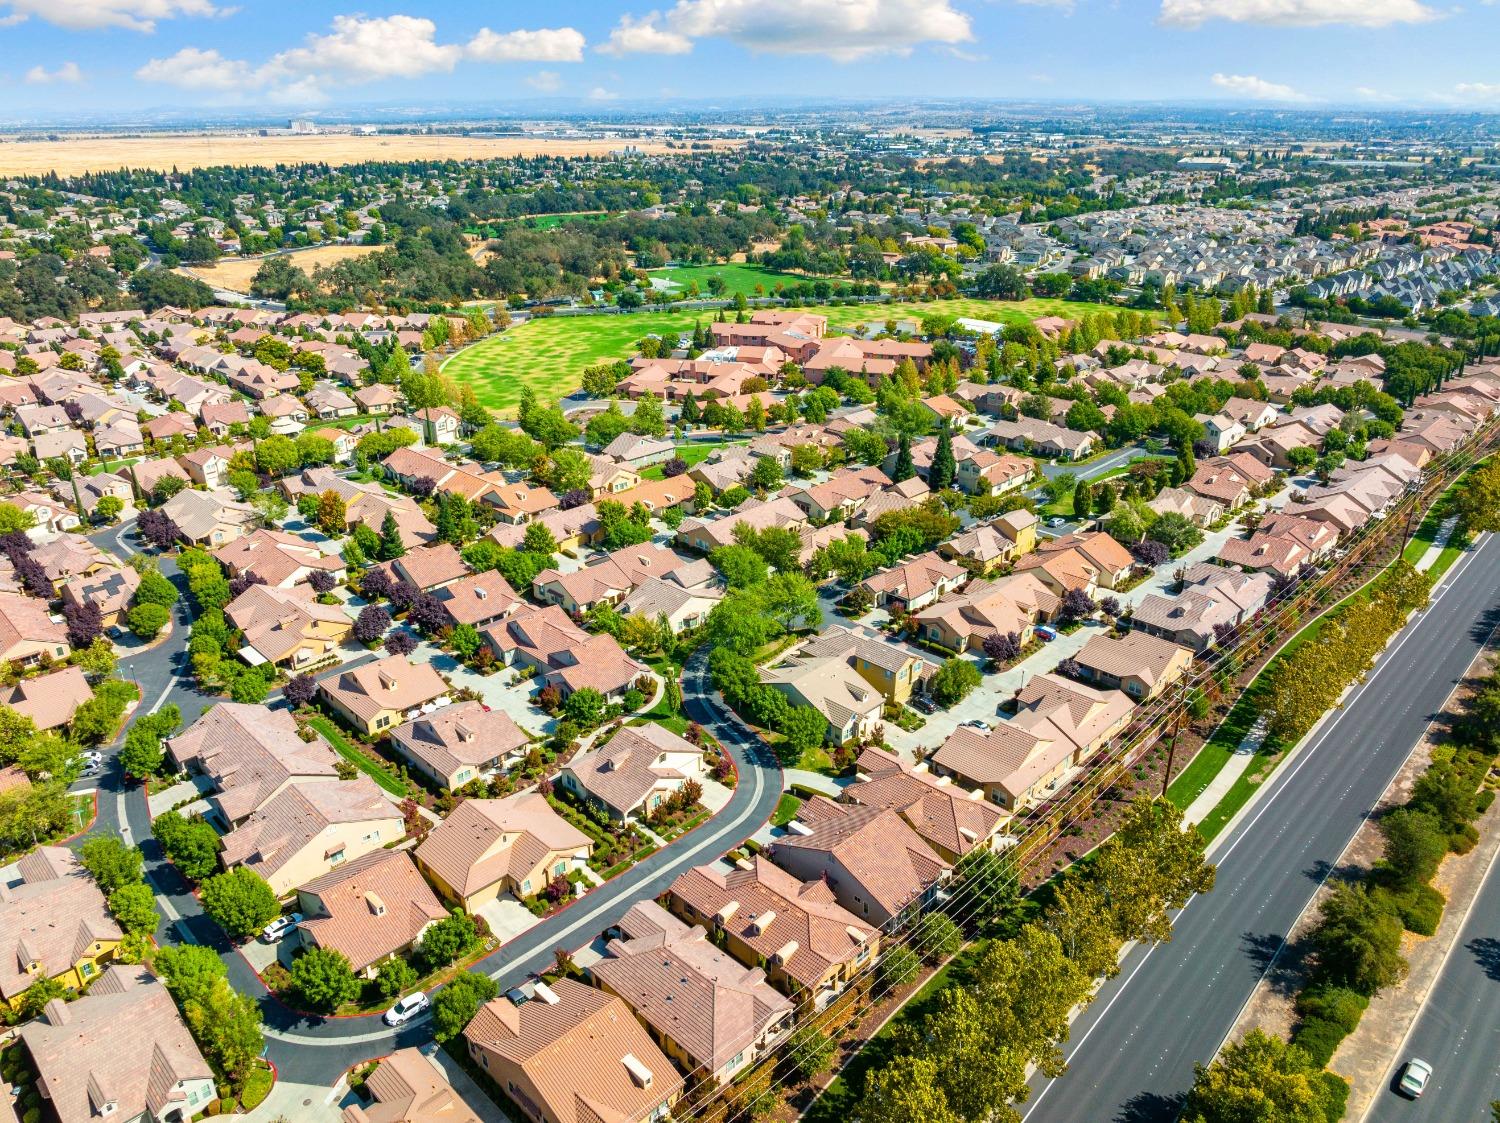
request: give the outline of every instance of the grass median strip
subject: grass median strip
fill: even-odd
[[[382,788],[394,795],[404,798],[408,793],[407,787],[399,778],[353,746],[332,721],[320,715],[313,715],[306,719],[308,725],[315,729],[341,756],[370,777]]]

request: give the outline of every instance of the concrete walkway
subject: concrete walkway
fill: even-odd
[[[799,784],[826,794],[831,798],[837,798],[845,787],[854,782],[854,777],[831,777],[822,773],[800,769],[786,769],[784,773],[786,786],[789,791],[792,784]]]
[[[1266,718],[1258,717],[1231,757],[1196,798],[1184,814],[1184,826],[1196,825],[1209,815],[1253,762],[1255,754],[1266,734]]]
[[[1415,567],[1419,572],[1425,572],[1434,566],[1448,543],[1457,526],[1458,520],[1456,516],[1444,521],[1433,543],[1425,552]]]

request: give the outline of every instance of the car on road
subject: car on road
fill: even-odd
[[[1045,525],[1049,528],[1057,528],[1065,525],[1067,520],[1063,517],[1059,516],[1054,516],[1047,519]]]
[[[382,1019],[386,1025],[394,1027],[405,1024],[430,1007],[430,1000],[424,992],[417,992],[401,999],[385,1012]]]
[[[976,729],[981,732],[989,732],[991,728],[988,722],[978,719],[971,719],[961,723],[964,727]]]
[[[262,932],[261,941],[267,944],[275,943],[287,935],[303,918],[302,914],[295,912],[276,917]]]
[[[1425,1090],[1433,1072],[1432,1066],[1427,1062],[1419,1058],[1412,1058],[1405,1063],[1397,1085],[1400,1092],[1412,1099],[1420,1098]]]

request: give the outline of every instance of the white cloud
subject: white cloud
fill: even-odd
[[[531,30],[517,30],[498,34],[487,27],[480,30],[464,50],[468,58],[485,62],[582,62],[585,44],[584,35],[572,27]]]
[[[555,92],[561,88],[562,82],[560,75],[556,71],[542,70],[524,79],[526,84],[539,91],[548,93]]]
[[[1184,27],[1197,27],[1210,20],[1220,19],[1232,22],[1297,27],[1308,27],[1338,24],[1375,28],[1401,23],[1419,23],[1438,18],[1439,12],[1418,0],[1162,0],[1160,14],[1161,23]]]
[[[1453,90],[1453,98],[1447,100],[1456,100],[1462,102],[1476,102],[1487,103],[1500,101],[1500,83],[1472,82],[1456,84]]]
[[[1368,86],[1359,86],[1354,89],[1355,95],[1364,100],[1379,102],[1390,102],[1398,100],[1396,96]]]
[[[41,65],[34,66],[25,73],[24,80],[30,84],[71,83],[77,83],[83,81],[83,74],[76,63],[70,61],[62,64],[54,71],[48,71]]]
[[[603,87],[595,86],[588,95],[591,100],[598,101],[613,101],[618,99],[619,94]]]
[[[754,52],[793,55],[824,55],[843,62],[885,54],[908,55],[914,47],[927,43],[951,45],[973,41],[970,17],[952,7],[951,0],[680,0],[664,14],[653,12],[641,18],[624,17],[604,49],[617,53],[644,51],[683,54],[695,39],[710,37],[725,38]]]
[[[187,47],[166,58],[152,59],[136,71],[136,77],[144,81],[171,85],[182,89],[225,93],[248,89],[258,83],[248,62],[226,58],[217,51]]]
[[[687,36],[660,26],[661,13],[652,12],[645,16],[637,18],[627,14],[623,16],[619,25],[611,32],[608,42],[597,49],[602,53],[619,55],[641,53],[679,55],[691,52],[693,44]]]
[[[1280,101],[1297,101],[1306,100],[1306,96],[1288,85],[1271,82],[1255,76],[1245,75],[1228,75],[1216,72],[1211,79],[1214,85],[1237,96],[1253,100]]]
[[[459,62],[581,61],[585,44],[582,34],[570,28],[498,33],[485,28],[467,44],[438,42],[434,20],[404,15],[382,17],[337,15],[326,33],[308,35],[303,45],[278,52],[262,64],[224,57],[215,49],[184,48],[168,58],[152,59],[136,72],[142,80],[243,98],[253,94],[291,103],[323,100],[329,87],[389,79],[407,79],[453,70]]]
[[[92,30],[106,28],[121,28],[143,32],[154,32],[157,21],[181,16],[208,17],[228,14],[230,10],[217,7],[209,0],[0,0],[0,8],[9,9],[4,23],[20,22],[32,17],[72,30]]]

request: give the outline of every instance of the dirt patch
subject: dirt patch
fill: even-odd
[[[177,269],[179,273],[197,278],[213,287],[238,292],[247,292],[258,269],[271,257],[259,256],[244,258],[224,258],[210,265],[198,265]],[[379,252],[387,246],[331,245],[312,247],[277,255],[310,275],[314,269]]]

